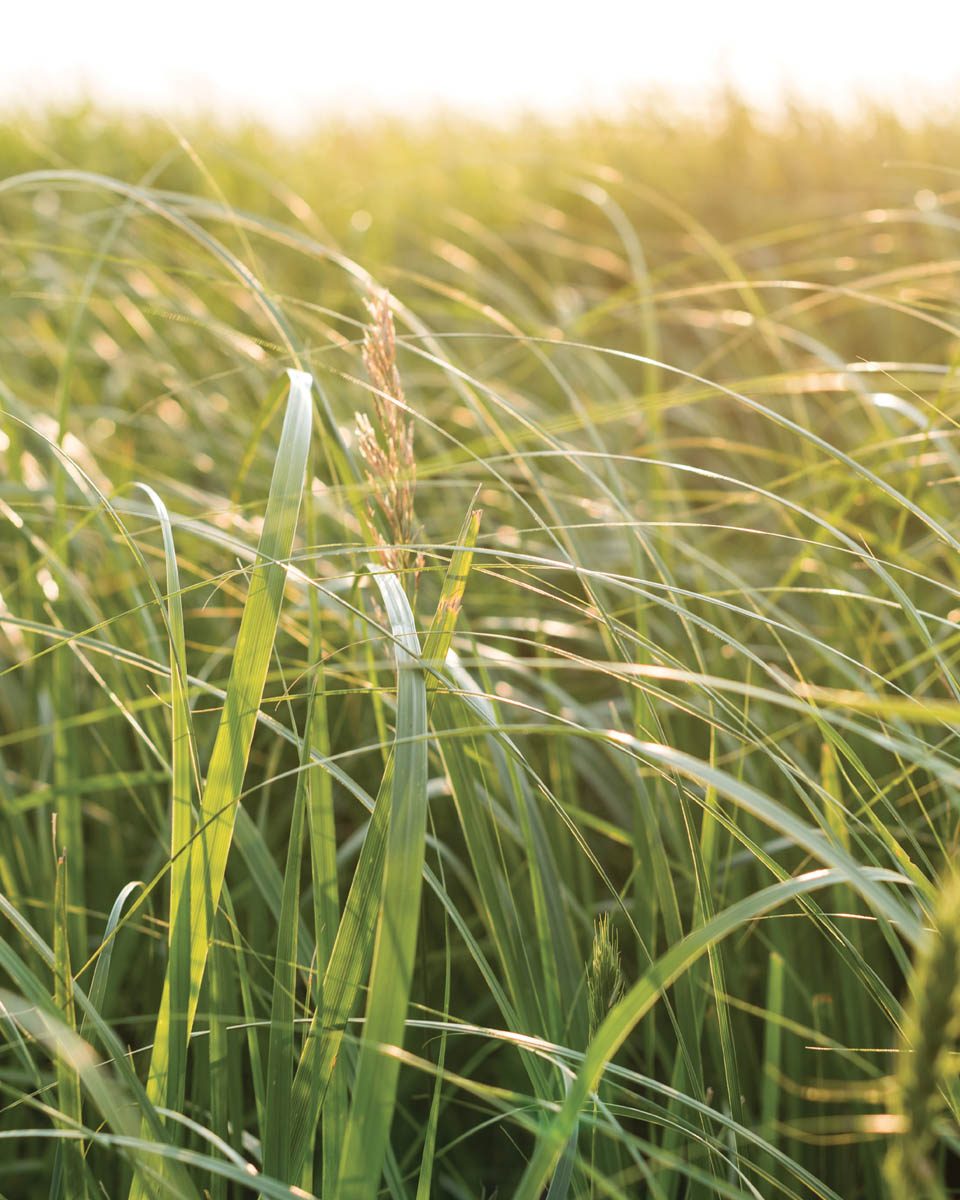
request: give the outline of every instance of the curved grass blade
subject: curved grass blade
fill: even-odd
[[[88,993],[88,1001],[97,1011],[101,1010],[106,996],[116,932],[125,903],[135,889],[142,886],[141,881],[131,881],[125,885],[117,897],[111,909],[96,957],[96,963],[93,977]],[[79,1028],[79,1037],[86,1039],[90,1025],[90,1016],[85,1012]]]
[[[424,675],[418,667],[420,645],[411,608],[397,576],[379,571],[375,575],[396,642],[398,685],[394,767],[379,916],[374,943],[366,1018],[342,1152],[337,1194],[343,1200],[372,1200],[378,1190],[392,1122],[400,1062],[382,1049],[402,1045],[410,992],[420,909],[427,812],[427,693]]]
[[[67,911],[68,879],[66,849],[60,852],[56,866],[54,901],[54,1005],[60,1011],[64,1029],[75,1036],[76,1024]],[[67,1056],[59,1054],[55,1056],[58,1101],[66,1128],[79,1127],[82,1121],[80,1083],[76,1068]],[[68,1197],[76,1197],[80,1200],[88,1195],[83,1144],[72,1140],[62,1143],[63,1152],[61,1160],[63,1184]]]
[[[833,868],[819,870],[774,884],[731,905],[669,949],[627,992],[608,1014],[592,1040],[562,1107],[540,1136],[515,1194],[515,1200],[536,1200],[546,1183],[554,1164],[576,1126],[580,1111],[596,1088],[606,1065],[633,1030],[671,984],[677,979],[713,945],[746,924],[796,898],[845,881],[845,870]],[[863,868],[863,877],[872,885],[902,879],[885,869]]]
[[[307,711],[288,842],[279,923],[271,1011],[266,1085],[265,1126],[262,1140],[264,1168],[267,1173],[281,1179],[289,1177],[292,1132],[290,1124],[291,1088],[294,1072],[294,1024],[296,1007],[298,930],[299,924],[300,872],[309,789],[312,737],[317,685],[315,679]]]
[[[311,376],[291,369],[289,398],[272,478],[256,565],[252,571],[224,703],[201,800],[199,833],[189,844],[189,911],[181,906],[176,915],[176,925],[186,922],[189,934],[189,977],[186,982],[172,978],[184,965],[172,958],[164,984],[147,1087],[150,1098],[160,1102],[181,1085],[170,1069],[178,1066],[173,1041],[192,1028],[233,833],[235,815],[275,637],[286,578],[285,563],[291,552],[301,500],[311,427]],[[186,994],[187,1004],[182,1025],[172,1003],[175,994]],[[170,930],[171,946],[182,933],[176,928]]]
[[[172,724],[171,749],[170,854],[170,882],[168,931],[171,1028],[170,1032],[168,1084],[163,1104],[176,1112],[182,1109],[186,1076],[191,945],[190,908],[190,861],[189,848],[196,824],[192,803],[192,775],[197,765],[187,687],[187,666],[180,578],[171,523],[165,504],[150,485],[137,485],[148,497],[160,521],[164,548],[170,664]]]
[[[372,950],[387,837],[395,760],[391,755],[386,766],[358,862],[323,977],[320,1001],[308,1029],[293,1085],[293,1149],[292,1166],[295,1176],[303,1169],[343,1037],[345,1025],[355,1007]],[[423,662],[428,668],[424,687],[427,694],[439,685],[431,664],[445,663],[469,573],[481,513],[477,510],[468,513],[445,577],[438,611],[423,646]],[[374,574],[379,583],[385,576]]]
[[[104,1066],[88,1043],[56,1013],[38,980],[1,939],[0,963],[15,981],[25,984],[25,998],[0,990],[0,1008],[32,1039],[43,1045],[57,1066],[58,1073],[69,1073],[78,1086],[82,1087],[108,1126],[116,1135],[129,1138],[135,1133],[137,1122],[134,1106],[128,1093]],[[149,1195],[175,1195],[186,1200],[199,1200],[199,1195],[180,1165],[175,1160],[168,1163],[168,1178],[158,1188],[156,1145],[143,1141],[130,1151],[137,1177]],[[78,1152],[80,1143],[71,1139],[64,1142],[64,1182],[68,1188],[76,1185],[69,1164],[70,1147]],[[117,1056],[112,1060],[123,1078],[134,1077],[122,1048],[116,1041]],[[91,1015],[92,1023],[102,1035],[103,1023],[78,988],[73,996]],[[79,1131],[84,1140],[93,1140],[78,1120],[64,1112],[66,1131]],[[82,1183],[79,1190],[66,1193],[68,1197],[87,1195]]]

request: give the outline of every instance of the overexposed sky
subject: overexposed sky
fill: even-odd
[[[861,93],[883,97],[906,110],[960,101],[960,0],[864,3],[859,0],[574,0],[370,0],[338,4],[325,0],[146,0],[0,0],[0,103],[31,107],[84,94],[127,106],[183,114],[200,105],[229,115],[250,113],[287,126],[327,114],[378,111],[420,113],[436,104],[491,116],[522,107],[556,115],[583,107],[608,110],[651,89],[668,88],[682,103],[698,104],[725,79],[761,105],[774,103],[786,86],[804,97],[844,106]]]

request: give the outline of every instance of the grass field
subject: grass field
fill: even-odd
[[[186,130],[86,111],[9,122],[0,141],[0,1198],[74,1197],[589,1198],[945,1197],[960,1174],[960,1099],[952,1047],[960,1025],[960,886],[953,875],[960,797],[960,307],[960,133],[954,120],[907,126],[878,109],[846,122],[800,108],[767,125],[727,96],[710,123],[643,110],[617,123],[324,127],[300,140],[200,123]]]

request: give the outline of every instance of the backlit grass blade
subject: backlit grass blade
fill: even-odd
[[[71,797],[68,790],[72,777],[71,733],[64,728],[56,734],[58,786],[57,813],[63,841],[71,857],[71,886],[77,894],[72,899],[76,909],[71,922],[75,953],[85,953],[86,925],[84,908],[79,899],[83,889],[84,846],[82,832],[82,813],[79,797]],[[70,409],[73,399],[71,385],[81,338],[91,299],[107,255],[135,206],[130,200],[119,211],[101,241],[99,249],[86,274],[81,295],[76,302],[65,344],[57,384],[57,443],[62,447],[69,428]],[[67,476],[62,470],[55,475],[56,520],[54,541],[69,566],[72,545],[65,535],[68,510],[66,502]],[[63,653],[53,656],[53,686],[57,701],[57,712],[63,718],[73,707],[70,664]],[[148,170],[142,182],[148,185],[162,168],[161,161]]]
[[[294,1020],[296,1011],[298,930],[299,924],[300,876],[309,789],[313,718],[317,687],[315,683],[307,710],[289,832],[276,949],[267,1066],[265,1124],[262,1140],[264,1167],[267,1173],[281,1179],[289,1178],[291,1131],[290,1117],[292,1084],[295,1064],[294,1053]]]
[[[319,1009],[323,1002],[322,990],[325,968],[329,962],[340,917],[337,853],[337,838],[333,777],[327,770],[311,769],[307,775],[308,798],[307,807],[313,899],[315,962],[314,1008]],[[321,1133],[322,1155],[320,1194],[332,1194],[335,1185],[348,1108],[347,1075],[342,1071],[333,1073],[321,1113]],[[325,667],[321,660],[315,668],[310,719],[307,725],[307,738],[315,753],[326,759],[330,756],[329,712],[326,691]]]
[[[465,593],[474,555],[474,551],[482,517],[482,510],[471,505],[457,538],[456,547],[446,570],[436,614],[424,641],[423,652],[424,664],[430,670],[425,681],[428,694],[435,692],[440,681],[435,672],[443,672]]]
[[[256,886],[269,912],[279,922],[281,908],[284,877],[280,871],[262,832],[241,802],[237,807],[234,831],[234,844],[238,855],[242,858],[246,870]],[[308,963],[313,953],[313,941],[306,923],[298,912],[297,917],[297,948],[298,962]]]
[[[193,1021],[232,837],[236,809],[273,646],[286,579],[285,563],[291,552],[302,493],[312,416],[310,376],[291,370],[289,399],[274,468],[257,558],[251,576],[220,721],[208,768],[200,808],[200,834],[190,844],[189,865],[190,912],[178,910],[176,923],[187,922],[190,936],[189,977],[186,987],[171,972],[183,970],[180,961],[171,960],[163,991],[148,1081],[148,1095],[160,1101],[181,1085],[171,1074],[174,1031],[181,1016],[172,1009],[173,995],[187,995],[185,1026],[188,1037]],[[171,943],[180,934],[176,928],[171,931]]]
[[[783,1031],[781,1023],[784,997],[784,960],[777,952],[770,952],[766,985],[766,1007],[771,1016],[765,1025],[762,1058],[763,1078],[761,1088],[760,1114],[764,1135],[773,1143],[779,1141],[776,1126],[779,1116],[780,1094],[780,1081],[782,1073],[782,1055]]]
[[[321,984],[318,1010],[310,1021],[293,1085],[293,1171],[296,1178],[303,1169],[343,1037],[345,1024],[357,1004],[360,987],[372,954],[392,797],[395,757],[389,756],[376,801]],[[424,645],[424,664],[445,663],[468,577],[480,518],[479,511],[470,511],[466,517],[457,546],[447,570],[438,609]],[[434,676],[428,672],[424,690],[432,690]]]
[[[170,867],[168,939],[169,953],[170,1015],[168,1086],[164,1104],[175,1111],[182,1109],[185,1083],[190,1001],[189,989],[191,952],[190,891],[190,846],[196,824],[192,807],[193,777],[197,765],[187,687],[187,666],[180,578],[171,523],[166,506],[154,489],[145,484],[139,484],[158,515],[162,532],[164,551],[171,692],[171,727]]]
[[[57,861],[54,901],[54,1001],[61,1014],[66,1030],[75,1031],[76,1023],[70,953],[70,942],[67,912],[68,881],[65,853],[61,853]],[[66,1129],[79,1127],[82,1122],[80,1084],[76,1069],[66,1056],[58,1054],[55,1058],[57,1081],[57,1099]],[[82,1143],[71,1140],[63,1142],[62,1167],[63,1185],[67,1196],[82,1199],[88,1195],[83,1149]]]
[[[115,937],[125,903],[134,890],[143,886],[139,881],[130,881],[119,893],[109,913],[100,945],[97,951],[93,977],[88,990],[88,999],[91,1006],[98,1011],[102,1009],[108,990],[110,979],[110,969],[115,943]],[[87,1038],[90,1026],[89,1016],[85,1012],[80,1025],[79,1034],[81,1038]]]
[[[424,677],[418,663],[420,648],[414,618],[401,584],[394,575],[378,571],[374,577],[380,590],[396,644],[398,687],[393,781],[378,920],[373,951],[364,1029],[341,1159],[337,1193],[340,1200],[371,1200],[377,1194],[392,1122],[400,1063],[389,1052],[389,1047],[402,1046],[420,914],[427,808],[427,695]]]
[[[605,1066],[635,1027],[672,983],[713,944],[750,922],[796,898],[841,882],[845,877],[842,869],[824,869],[779,882],[752,894],[721,912],[667,951],[627,992],[610,1012],[595,1035],[560,1110],[545,1129],[538,1141],[515,1195],[515,1200],[536,1200],[567,1140],[575,1128],[580,1111],[596,1088]],[[885,870],[863,869],[864,879],[872,884],[892,880],[894,874]]]
[[[0,938],[0,966],[25,1000],[0,992],[0,1004],[7,1018],[14,1020],[34,1038],[44,1043],[60,1072],[80,1082],[112,1129],[123,1132],[135,1129],[136,1115],[130,1111],[134,1104],[140,1111],[141,1126],[149,1130],[140,1148],[149,1147],[150,1152],[134,1153],[134,1160],[144,1183],[157,1180],[157,1157],[166,1149],[157,1140],[163,1135],[160,1120],[129,1060],[127,1051],[79,986],[74,984],[72,992],[74,1002],[89,1022],[89,1028],[105,1051],[109,1062],[119,1078],[114,1086],[91,1047],[66,1024],[51,995],[28,965],[4,939]],[[44,942],[29,923],[0,896],[0,908],[43,962],[53,970],[56,960],[54,950]],[[198,1194],[180,1166],[171,1157],[168,1161],[169,1174],[164,1187],[187,1200],[199,1200]]]
[[[622,744],[630,746],[641,756],[708,787],[712,787],[742,809],[785,834],[828,866],[840,871],[846,884],[865,899],[877,916],[894,924],[908,942],[917,945],[925,939],[924,927],[909,907],[899,900],[890,888],[881,886],[875,872],[854,860],[849,853],[833,844],[817,829],[795,816],[776,800],[732,777],[726,772],[670,747],[637,742],[627,738]],[[906,883],[905,876],[896,876]]]
[[[416,1200],[430,1200],[434,1175],[438,1128],[447,1050],[447,1032],[445,1027],[440,1035],[433,1094],[424,1134],[417,1185]],[[445,962],[443,999],[441,1020],[446,1024],[450,1009],[451,987],[451,949],[449,931],[449,917],[444,913],[444,937],[443,941]],[[444,874],[442,857],[438,856],[437,868],[440,884],[446,889],[446,879]]]
[[[105,1070],[90,1047],[68,1023],[4,990],[0,995],[0,1002],[30,1038],[41,1043],[57,1065],[58,1073],[69,1073],[76,1089],[76,1099],[63,1114],[65,1131],[76,1133],[83,1130],[79,1112],[79,1095],[81,1082],[91,1101],[111,1131],[119,1135],[131,1135],[135,1128],[129,1099]],[[63,1140],[63,1196],[81,1198],[94,1194],[96,1184],[88,1170],[81,1151],[83,1143],[71,1136]],[[176,1181],[185,1186],[184,1199],[200,1200],[184,1177]],[[142,1170],[150,1170],[143,1155],[133,1154],[133,1158]]]
[[[266,1100],[266,1090],[261,1045],[257,1028],[258,1008],[254,1003],[247,952],[238,927],[236,914],[229,892],[225,887],[222,898],[222,911],[218,918],[218,928],[221,934],[221,940],[218,948],[222,953],[222,966],[226,978],[217,984],[217,988],[226,986],[226,980],[229,976],[227,965],[232,950],[233,968],[240,993],[242,1021],[240,1028],[246,1031],[248,1069],[250,1074],[253,1106],[256,1113],[258,1127],[263,1128],[265,1121],[264,1112]]]
[[[495,949],[512,1003],[510,1013],[511,1027],[523,1032],[531,1032],[545,1028],[546,1019],[536,984],[537,975],[532,955],[523,934],[524,923],[512,880],[516,857],[515,847],[503,845],[506,840],[482,791],[485,770],[479,739],[456,733],[462,724],[463,708],[456,699],[440,694],[431,722],[441,735],[438,744],[444,765],[451,782],[452,797],[461,826],[481,900],[480,915]],[[537,1070],[538,1060],[531,1058],[523,1060],[530,1069]]]

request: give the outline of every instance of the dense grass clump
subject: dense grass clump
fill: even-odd
[[[710,125],[653,114],[565,127],[332,129],[278,146],[258,130],[182,133],[83,113],[23,123],[0,134],[0,1125],[0,1197],[498,1197],[843,1197],[946,1195],[957,1170],[959,1098],[950,1069],[960,989],[954,859],[960,786],[960,475],[957,286],[960,271],[956,125],[906,127],[879,111],[847,124],[799,109],[769,128],[731,99]]]

